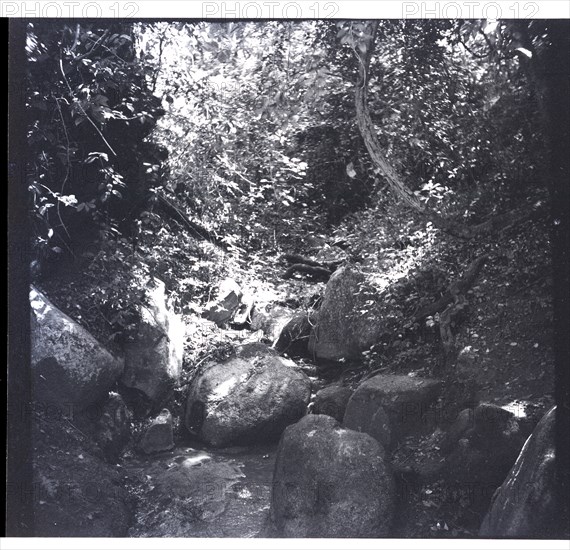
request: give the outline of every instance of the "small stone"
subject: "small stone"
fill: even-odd
[[[139,443],[138,447],[141,452],[148,454],[171,450],[174,446],[173,435],[173,426],[172,415],[167,409],[163,409],[159,415],[154,419],[144,433]]]
[[[210,302],[206,305],[202,315],[204,318],[214,322],[219,326],[225,325],[234,315],[238,309],[243,295],[243,293],[237,282],[230,278],[228,278],[221,283],[217,292],[218,298],[214,301]]]
[[[328,386],[317,392],[314,401],[314,406],[313,410],[314,414],[322,414],[330,416],[341,422],[342,423],[348,402],[352,394],[352,390],[350,388],[341,386],[335,384],[335,385]]]

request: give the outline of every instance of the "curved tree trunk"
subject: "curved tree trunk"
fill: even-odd
[[[356,86],[355,97],[357,124],[371,159],[384,177],[392,190],[407,206],[426,217],[436,226],[457,237],[468,238],[472,237],[472,231],[468,228],[450,221],[424,206],[383,154],[381,145],[379,141],[369,112],[367,100],[368,76],[370,60],[374,48],[375,38],[378,27],[378,21],[371,21],[361,44],[362,48],[354,48],[359,64],[359,80]]]
[[[425,206],[407,185],[401,176],[384,155],[373,124],[368,107],[367,99],[368,77],[370,61],[373,51],[379,21],[371,21],[365,33],[364,39],[354,48],[359,64],[359,80],[356,86],[355,97],[357,123],[369,154],[374,164],[378,168],[392,190],[402,201],[406,205],[425,217],[437,227],[454,236],[465,239],[469,239],[496,231],[500,231],[517,224],[536,215],[542,213],[541,205],[530,208],[520,208],[497,216],[474,226],[466,226],[447,219]]]
[[[356,113],[357,123],[370,157],[387,181],[391,189],[411,208],[423,214],[427,211],[417,197],[406,185],[400,176],[382,153],[382,148],[377,136],[369,111],[367,101],[368,74],[371,56],[374,48],[375,37],[378,27],[378,21],[373,21],[370,25],[367,38],[363,41],[364,53],[358,48],[354,48],[359,62],[359,80],[356,86],[355,95]]]

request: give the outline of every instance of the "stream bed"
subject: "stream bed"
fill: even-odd
[[[277,446],[276,444],[252,447],[233,447],[225,449],[207,449],[198,445],[177,447],[171,451],[145,458],[137,457],[124,462],[125,477],[133,500],[134,520],[129,532],[130,537],[230,537],[249,538],[263,536],[268,522],[273,471]]]

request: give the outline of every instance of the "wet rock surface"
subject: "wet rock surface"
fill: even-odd
[[[112,463],[116,463],[120,458],[131,438],[131,429],[132,415],[122,398],[117,392],[110,392],[108,399],[101,405],[101,415],[96,424],[94,438],[105,455],[106,459]]]
[[[152,461],[141,459],[130,462],[128,470],[128,483],[137,495],[138,505],[129,535],[135,537],[244,537],[248,538],[261,536],[267,523],[275,449],[275,445],[251,448],[229,448],[223,452],[197,447],[180,447],[170,452],[157,455]]]
[[[171,450],[174,446],[173,419],[171,413],[167,409],[163,409],[159,415],[153,419],[145,430],[141,438],[138,443],[138,450],[145,454],[151,454],[163,451]]]

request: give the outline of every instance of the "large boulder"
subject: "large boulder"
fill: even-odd
[[[293,362],[277,356],[274,350],[261,344],[251,344],[241,347],[235,356],[223,362],[209,364],[198,377],[192,382],[186,403],[185,424],[188,430],[206,443],[216,447],[228,446],[235,443],[248,444],[279,438],[286,426],[297,421],[305,413],[310,397],[310,381],[307,376],[297,370]]]
[[[555,436],[555,425],[556,407],[552,407],[544,416],[528,439],[506,479],[494,495],[492,505],[481,526],[479,535],[488,538],[512,537],[517,538],[549,538],[556,535],[561,526],[559,513],[560,509],[556,501],[556,478],[555,457],[556,453]]]
[[[372,408],[351,406],[348,416],[347,414],[343,420],[343,426],[348,429],[366,433],[373,437],[386,448],[389,448],[392,442],[392,437],[391,422],[383,406],[378,404],[371,407]]]
[[[229,277],[221,282],[217,291],[217,298],[206,305],[202,314],[204,318],[214,322],[221,327],[228,323],[238,311],[241,301],[243,293],[237,282]]]
[[[308,415],[296,424],[286,429],[280,442],[275,465],[270,514],[275,536],[294,537],[380,537],[389,535],[392,522],[395,495],[394,480],[382,446],[370,436],[341,428],[338,422],[331,417],[323,415]]]
[[[367,285],[363,274],[348,265],[334,272],[327,284],[324,295],[322,304],[316,316],[316,324],[312,330],[309,341],[309,352],[318,359],[333,361],[357,357],[364,351],[377,342],[383,330],[382,324],[375,295]]]
[[[340,422],[343,420],[348,402],[353,392],[349,387],[333,384],[318,391],[314,398],[313,407],[313,413],[331,416]]]
[[[180,316],[176,315],[167,305],[165,286],[162,281],[156,279],[148,285],[147,293],[147,305],[139,307],[140,321],[135,341],[125,344],[125,371],[121,380],[126,387],[136,389],[143,393],[150,402],[159,403],[167,397],[179,380],[182,366],[185,331],[185,326]]]
[[[343,421],[343,426],[352,429],[368,433],[385,445],[392,443],[404,436],[413,433],[420,433],[435,426],[436,420],[435,407],[443,386],[439,380],[401,375],[388,375],[378,374],[360,384],[349,400]]]
[[[51,403],[66,409],[83,410],[104,398],[123,373],[124,363],[107,350],[86,330],[58,309],[40,292],[32,286],[30,294],[31,314],[31,360],[34,384],[33,388],[35,401],[43,403]]]

